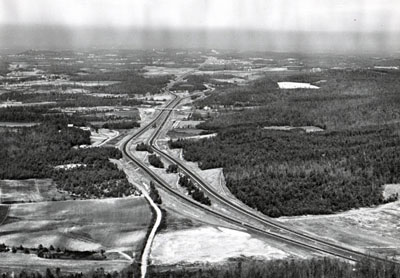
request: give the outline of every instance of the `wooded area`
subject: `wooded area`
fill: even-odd
[[[90,145],[90,132],[74,127],[67,127],[67,123],[59,123],[47,122],[37,126],[20,128],[16,130],[12,129],[5,129],[0,135],[0,179],[52,178],[56,181],[57,187],[85,198],[102,197],[117,197],[134,194],[135,190],[128,182],[124,173],[108,160],[111,158],[118,159],[123,156],[118,149],[109,147],[89,148],[77,149],[72,147],[83,145]],[[77,165],[77,167],[68,168],[56,167],[70,164]]]

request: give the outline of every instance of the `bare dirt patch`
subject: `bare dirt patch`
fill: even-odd
[[[388,184],[384,186],[383,196],[385,199],[390,197],[396,194],[400,195],[400,184]]]
[[[168,264],[206,262],[214,263],[241,256],[247,256],[260,257],[268,259],[283,259],[292,256],[291,252],[284,251],[272,246],[266,242],[250,235],[245,232],[221,227],[203,226],[198,228],[182,230],[157,235],[153,244],[153,249],[151,255],[151,259],[154,264]]]
[[[276,219],[288,225],[303,230],[339,244],[345,244],[366,252],[375,252],[387,256],[395,256],[399,257],[400,251],[400,226],[399,222],[400,214],[400,201],[395,202],[383,205],[373,208],[364,208],[356,209],[341,213],[329,215],[290,217],[283,217]]]

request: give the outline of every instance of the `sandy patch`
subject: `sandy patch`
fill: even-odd
[[[194,263],[199,261],[204,262],[219,262],[234,257],[238,257],[243,255],[248,256],[255,256],[270,259],[282,259],[288,257],[288,253],[268,245],[264,242],[251,236],[248,233],[225,228],[218,228],[207,226],[194,229],[180,231],[176,231],[164,234],[157,235],[153,244],[152,252],[150,257],[154,264],[174,264],[183,262],[188,263]]]
[[[400,195],[400,184],[386,184],[388,185],[384,185],[383,197],[386,199],[393,195],[398,194]]]
[[[391,256],[395,253],[400,253],[400,201],[395,202],[383,205],[373,208],[365,208],[355,209],[345,212],[329,215],[313,215],[293,217],[281,217],[276,220],[283,222],[288,225],[322,237],[339,244],[346,244],[355,248],[369,252],[376,252],[385,255]]]
[[[70,164],[58,165],[53,168],[58,169],[68,170],[80,167],[84,167],[88,165],[84,164],[76,163],[72,163]]]
[[[314,85],[312,85],[309,83],[291,82],[278,82],[278,85],[280,89],[319,89],[319,87]]]
[[[307,133],[316,132],[320,132],[325,130],[319,127],[313,126],[302,126],[298,127],[286,126],[267,126],[269,127],[264,127],[264,129],[271,130],[288,131],[295,129],[301,129],[305,131]]]

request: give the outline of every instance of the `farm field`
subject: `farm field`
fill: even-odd
[[[5,203],[36,202],[58,200],[69,199],[70,197],[68,193],[57,190],[56,186],[51,179],[28,179],[24,180],[0,180],[0,203]]]
[[[53,269],[55,265],[60,268],[62,273],[86,273],[96,269],[103,268],[107,272],[120,271],[129,266],[131,262],[123,259],[113,260],[103,260],[99,261],[91,260],[71,260],[49,259],[39,258],[34,254],[26,255],[9,253],[0,253],[0,269],[4,272],[10,272],[23,270],[36,271],[43,273],[45,273],[47,268]]]
[[[144,198],[140,197],[133,198],[115,198],[96,200],[79,200],[17,204],[11,205],[8,217],[1,227],[0,242],[4,243],[9,246],[15,246],[36,247],[40,244],[80,251],[95,250],[115,250],[127,252],[132,255],[137,249],[145,235],[151,218],[151,212]]]

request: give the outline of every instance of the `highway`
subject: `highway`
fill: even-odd
[[[317,238],[287,227],[267,217],[262,217],[252,212],[250,209],[244,208],[220,195],[207,184],[204,180],[194,173],[178,160],[159,149],[155,142],[157,138],[172,112],[180,103],[184,99],[175,94],[171,93],[174,97],[165,107],[170,109],[161,111],[151,122],[142,128],[122,144],[122,151],[125,156],[136,164],[147,174],[161,187],[167,192],[181,200],[212,215],[237,226],[278,241],[306,249],[311,251],[330,255],[351,261],[359,261],[365,258],[373,259],[379,261],[390,261],[384,258],[367,254]],[[131,154],[128,147],[130,142],[141,135],[152,127],[154,123],[158,123],[156,129],[148,140],[154,152],[161,156],[168,161],[177,165],[180,171],[187,175],[211,198],[223,204],[233,211],[273,229],[278,232],[272,232],[268,229],[262,229],[246,222],[223,214],[209,207],[205,206],[182,194],[174,190],[160,177],[156,174],[144,163]],[[166,91],[173,85],[173,81],[167,86]],[[185,77],[181,76],[178,80],[182,80]],[[397,264],[397,261],[392,261]]]

